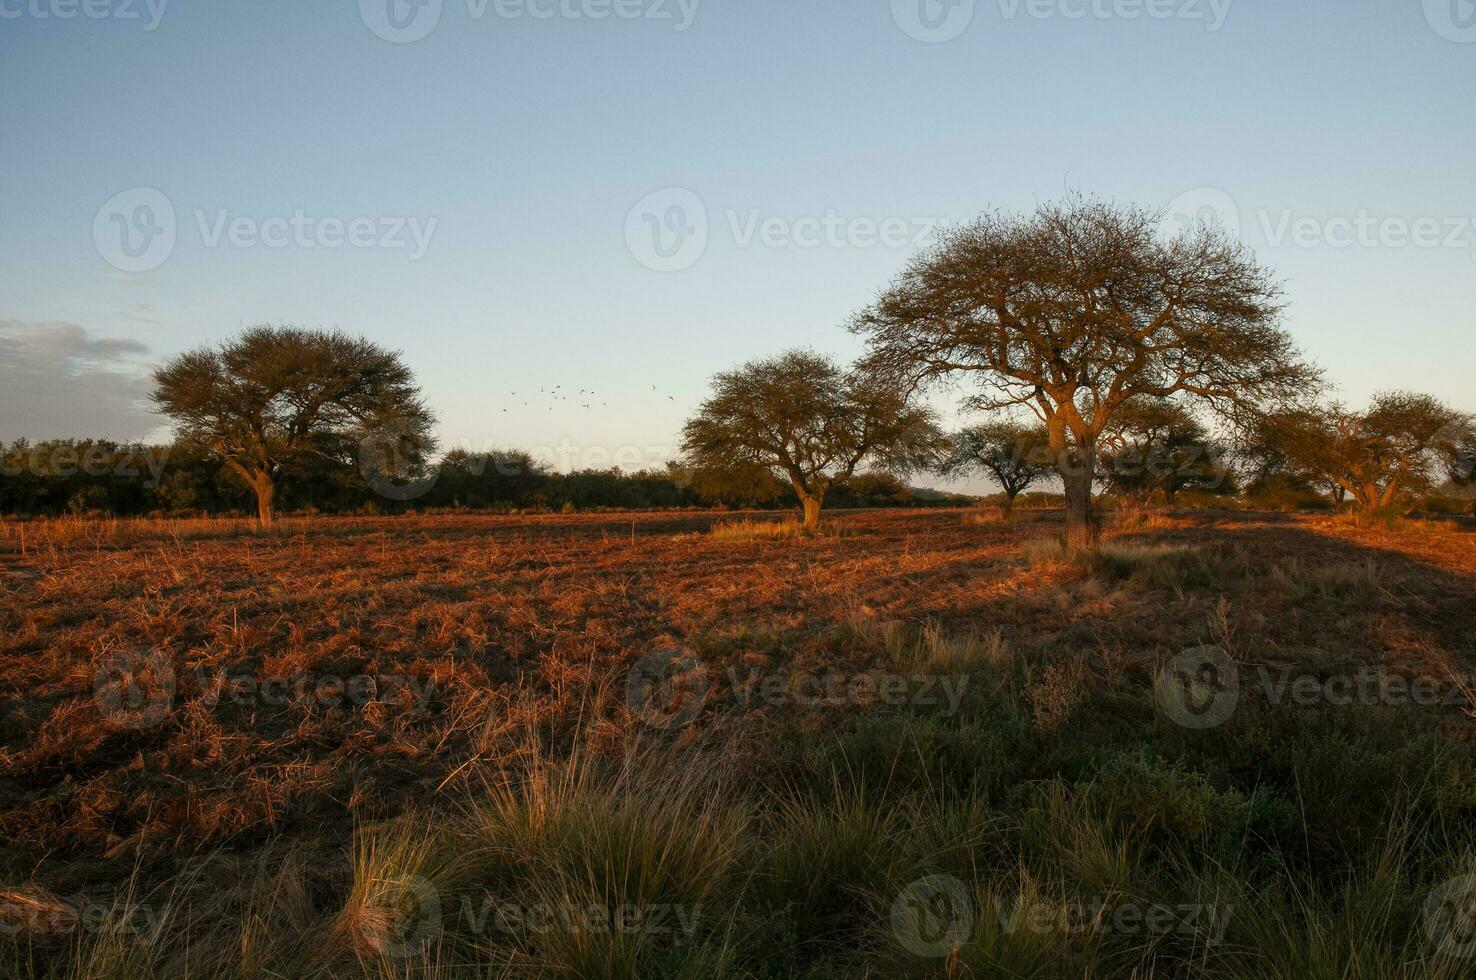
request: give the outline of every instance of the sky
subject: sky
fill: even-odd
[[[342,328],[403,352],[437,414],[443,448],[529,447],[559,467],[660,464],[714,372],[797,345],[852,358],[862,347],[843,324],[898,272],[936,227],[996,209],[1019,210],[1078,191],[1165,210],[1165,229],[1211,214],[1233,229],[1286,284],[1286,328],[1352,403],[1382,389],[1415,388],[1476,411],[1472,381],[1476,296],[1476,0],[489,0],[257,0],[241,4],[149,0],[0,0],[0,437],[148,437],[167,431],[145,402],[148,369],[171,355],[264,322]]]

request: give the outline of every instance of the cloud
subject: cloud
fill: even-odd
[[[149,352],[144,344],[129,339],[96,337],[78,325],[61,322],[32,323],[0,319],[0,439],[31,438],[95,437],[128,440],[146,437],[161,429],[162,420],[150,410],[147,398],[149,383],[146,368],[136,360]]]

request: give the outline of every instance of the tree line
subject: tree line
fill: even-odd
[[[851,367],[811,350],[792,350],[716,374],[709,394],[682,429],[682,460],[659,471],[553,473],[523,452],[434,454],[433,416],[401,355],[344,333],[262,325],[224,343],[180,354],[154,373],[153,401],[176,425],[168,472],[147,487],[114,485],[15,462],[37,448],[16,444],[5,450],[0,510],[15,513],[100,509],[132,513],[154,501],[169,509],[219,510],[253,506],[262,524],[270,524],[280,506],[334,510],[461,506],[526,508],[775,506],[791,494],[807,530],[817,530],[825,503],[858,506],[951,502],[948,495],[919,496],[902,481],[916,473],[986,474],[1001,486],[1006,512],[1020,494],[1046,482],[1062,488],[1068,546],[1091,548],[1099,531],[1095,493],[1104,489],[1132,507],[1187,491],[1301,494],[1375,513],[1397,512],[1442,483],[1471,488],[1476,445],[1472,417],[1419,392],[1381,392],[1363,409],[1328,400],[1325,377],[1303,357],[1284,328],[1282,287],[1244,246],[1213,226],[1165,236],[1155,213],[1136,207],[1076,195],[1025,214],[992,213],[943,234],[849,321],[867,352]],[[926,397],[963,388],[960,408],[978,422],[946,434]],[[71,450],[118,455],[142,448],[79,442]]]
[[[398,484],[413,491],[409,495],[379,482],[394,476],[386,472],[367,479],[356,459],[295,458],[274,473],[273,513],[380,514],[464,509],[530,513],[572,511],[708,508],[775,510],[790,506],[787,487],[760,474],[729,475],[698,472],[679,464],[633,472],[610,469],[584,469],[561,474],[521,449],[479,453],[455,448],[418,472],[418,482]],[[156,515],[234,515],[259,512],[253,489],[199,446],[183,442],[161,445],[78,439],[21,441],[0,445],[0,514],[27,516],[90,515],[133,516]],[[947,506],[969,504],[967,498],[943,494],[920,496],[892,473],[862,474],[838,491],[834,502],[843,507]]]

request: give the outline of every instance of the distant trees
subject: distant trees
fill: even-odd
[[[1464,447],[1471,446],[1471,419],[1428,395],[1405,392],[1388,392],[1375,395],[1367,409],[1359,411],[1338,403],[1279,412],[1263,417],[1256,427],[1255,441],[1261,456],[1278,461],[1282,469],[1313,484],[1331,488],[1350,498],[1363,513],[1389,512],[1398,506],[1402,494],[1431,490],[1438,475],[1460,476]]]
[[[1476,425],[1467,424],[1453,437],[1446,460],[1446,470],[1452,486],[1468,491],[1476,485]],[[1471,512],[1476,515],[1476,496],[1471,501]]]
[[[1226,461],[1230,449],[1212,437],[1204,423],[1181,403],[1160,398],[1139,398],[1120,406],[1103,437],[1103,480],[1112,491],[1142,507],[1160,492],[1171,507],[1178,493],[1186,489],[1226,489],[1231,473]]]
[[[1042,479],[1056,472],[1049,434],[1043,425],[1026,423],[1010,418],[1000,418],[962,429],[950,437],[948,449],[939,467],[942,475],[986,474],[994,479],[1005,495],[1004,512],[1009,515],[1018,496]]]
[[[255,495],[261,525],[272,524],[279,483],[293,465],[310,456],[346,463],[368,439],[393,438],[396,459],[420,459],[431,445],[429,430],[433,420],[408,369],[398,355],[366,340],[335,332],[287,327],[259,326],[216,348],[202,348],[177,356],[155,372],[152,397],[160,411],[175,419],[179,440],[211,454],[238,476]]]
[[[481,453],[455,448],[445,453],[438,466],[439,475],[433,493],[433,502],[457,504],[475,508],[487,507],[499,502],[525,506],[532,503],[545,501],[549,468],[526,452],[517,450],[503,450]]]
[[[1157,216],[1141,209],[1073,197],[1028,216],[989,215],[944,235],[938,245],[915,258],[891,286],[853,320],[852,329],[868,338],[867,368],[888,376],[902,389],[961,374],[977,380],[982,390],[968,405],[986,410],[1026,405],[1044,422],[1066,496],[1068,545],[1084,549],[1096,542],[1091,500],[1100,439],[1124,404],[1136,398],[1196,397],[1227,413],[1306,395],[1318,381],[1280,327],[1280,291],[1268,272],[1220,230],[1204,228],[1167,241],[1159,238]]]
[[[932,411],[912,404],[907,394],[873,376],[844,369],[829,358],[810,351],[794,350],[715,375],[711,393],[683,429],[682,449],[686,462],[695,468],[740,471],[759,467],[788,482],[802,506],[804,528],[817,530],[824,499],[832,486],[849,480],[863,463],[869,462],[902,472],[930,463],[942,444]]]
[[[184,461],[172,459],[171,448],[105,440],[73,439],[31,441],[20,439],[7,446],[0,442],[0,513],[46,513],[106,511],[137,512],[147,509],[155,499],[153,494],[168,466],[177,469]]]

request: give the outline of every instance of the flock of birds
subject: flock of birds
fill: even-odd
[[[540,385],[539,395],[555,402],[563,401],[576,403],[585,410],[590,410],[594,407],[597,394],[594,390],[579,389],[575,396],[561,394],[562,386],[556,385],[549,389]],[[518,392],[509,392],[510,397],[519,398]],[[600,401],[599,406],[608,407],[608,401]],[[522,406],[530,407],[532,402],[525,400]],[[675,396],[666,394],[668,400],[675,401]],[[550,404],[547,411],[553,411],[555,406]],[[651,390],[654,394],[657,390],[656,386],[652,385]],[[503,407],[502,412],[506,413],[510,410]],[[529,394],[528,398],[534,397]]]

